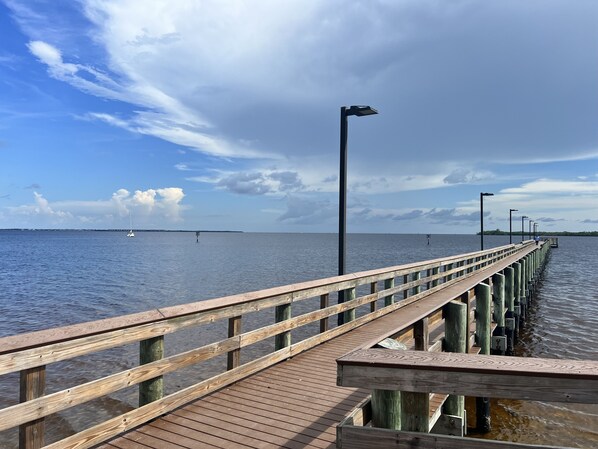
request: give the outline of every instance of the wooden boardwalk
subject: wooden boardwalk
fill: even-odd
[[[97,447],[102,449],[195,448],[334,448],[336,439],[336,427],[371,391],[337,386],[337,372],[336,359],[360,347],[368,347],[427,316],[433,310],[462,295],[497,271],[517,261],[522,255],[508,256],[487,269],[482,269],[460,282],[433,293],[421,300],[375,320],[280,363],[248,377],[232,385],[186,405]]]
[[[489,354],[491,349],[510,348],[533,297],[533,277],[540,272],[550,246],[529,241],[476,252],[378,269],[168,307],[108,319],[0,338],[0,376],[19,374],[18,401],[0,409],[0,432],[18,428],[19,449],[154,449],[219,447],[224,448],[329,448],[337,446],[338,425],[380,418],[378,406],[367,399],[371,391],[337,386],[337,359],[358,349],[369,349],[388,337],[405,344],[407,349],[432,352],[447,351]],[[48,443],[46,437],[47,418],[105,397],[132,387],[138,387],[139,406],[97,421]],[[463,431],[464,410],[458,401],[441,392],[402,397],[402,414],[418,418],[401,424],[404,430],[427,432],[447,431],[447,418],[453,427]],[[139,364],[125,367],[115,364],[114,372],[98,374],[48,392],[46,388],[46,372],[63,368],[59,363],[111,350],[116,362],[124,354],[118,350],[132,344],[139,346]],[[226,367],[208,379],[189,379],[189,386],[164,394],[165,376],[219,357],[226,358]],[[192,341],[192,348],[165,346],[165,336],[189,330],[202,337]],[[261,342],[274,351],[253,354],[245,349]],[[344,314],[344,325],[330,326],[339,314]],[[334,301],[341,290],[346,295],[343,304]],[[258,319],[261,327],[251,327]]]

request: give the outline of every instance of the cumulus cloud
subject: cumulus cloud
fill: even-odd
[[[125,189],[118,189],[109,199],[92,201],[66,200],[51,202],[38,192],[34,192],[33,203],[14,207],[7,207],[5,216],[36,217],[44,219],[43,223],[50,225],[58,225],[66,227],[79,227],[83,225],[95,225],[99,227],[123,227],[123,222],[131,213],[135,218],[135,222],[139,225],[143,223],[155,223],[157,219],[163,220],[167,223],[175,223],[181,221],[183,211],[185,207],[181,204],[185,196],[182,188],[174,187],[157,189],[137,190],[133,194]]]

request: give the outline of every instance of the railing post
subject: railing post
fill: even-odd
[[[467,305],[461,302],[452,301],[444,307],[445,329],[444,345],[443,350],[449,352],[465,353],[467,350]],[[464,419],[465,400],[463,395],[449,395],[444,405],[443,410],[445,414],[459,416]]]
[[[236,336],[241,333],[242,321],[242,316],[235,316],[228,319],[228,337],[231,338]],[[240,365],[240,348],[227,352],[227,370],[230,370],[236,368]]]
[[[44,365],[37,367],[20,371],[20,402],[26,402],[45,395],[45,377],[46,369]],[[43,417],[39,419],[23,424],[19,426],[19,449],[37,449],[42,448],[45,444],[45,421]]]
[[[453,270],[454,264],[452,263],[445,265],[445,272],[449,272]],[[444,279],[444,283],[445,283],[453,279],[454,274],[447,274],[449,275],[445,275]]]
[[[275,322],[278,323],[287,320],[291,318],[291,303],[276,306],[275,311]],[[275,336],[275,351],[282,349],[291,345],[291,331],[285,331]]]
[[[415,271],[417,272],[413,273],[412,279],[413,281],[417,281],[421,279],[421,271]],[[416,295],[416,294],[420,293],[421,289],[421,285],[417,285],[412,288],[412,295]]]
[[[163,358],[164,354],[164,336],[158,336],[152,338],[140,341],[140,365],[146,364]],[[162,398],[163,396],[163,376],[158,376],[158,377],[139,383],[139,405],[140,407],[147,404]]]
[[[475,287],[476,299],[476,339],[477,343],[480,348],[480,354],[490,355],[491,329],[491,290],[489,284],[481,283]],[[489,398],[479,397],[476,400],[476,426],[478,431],[486,433],[490,431],[490,415]]]
[[[384,288],[385,290],[389,289],[394,288],[395,284],[395,279],[393,278],[389,278],[391,279],[385,279],[384,282]],[[394,295],[390,295],[385,297],[384,298],[384,305],[385,307],[390,305],[394,303]]]
[[[370,285],[370,294],[374,294],[377,293],[378,289],[378,285],[377,282],[372,282]],[[377,309],[377,299],[376,301],[372,301],[370,304],[370,313],[375,312]]]
[[[439,280],[438,278],[431,280],[431,287],[433,288],[439,285]],[[437,276],[439,272],[439,268],[438,267],[434,267],[433,269],[432,267],[432,276]]]
[[[329,294],[327,293],[325,294],[320,295],[320,309],[324,309],[328,307],[329,307]],[[329,327],[329,317],[325,317],[320,320],[320,333],[322,333],[328,331]]]
[[[410,276],[407,274],[403,276],[403,284],[405,284],[409,283]],[[403,289],[403,298],[405,299],[409,297],[409,293],[410,293],[409,289],[405,289],[404,291]]]

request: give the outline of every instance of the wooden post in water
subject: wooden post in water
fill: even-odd
[[[242,316],[236,316],[229,318],[228,323],[228,337],[231,338],[241,334],[241,330]],[[240,347],[239,349],[235,349],[227,353],[227,370],[230,370],[236,368],[240,365]]]
[[[347,323],[356,319],[356,313],[355,308],[351,308],[353,309],[346,310],[344,313],[344,323]],[[356,295],[356,291],[354,287],[349,289],[345,290],[345,302],[348,302],[355,299]]]
[[[276,306],[275,311],[275,322],[278,323],[287,320],[291,318],[291,303]],[[275,336],[275,351],[282,349],[291,345],[291,331],[285,331]]]
[[[520,260],[521,266],[521,275],[520,290],[521,288],[520,297],[520,304],[521,308],[520,315],[520,321],[524,322],[526,318],[527,300],[528,276],[527,263],[526,259],[525,257]]]
[[[421,279],[421,271],[417,271],[413,273],[412,278],[413,281],[416,281]],[[421,286],[419,285],[417,285],[412,288],[412,295],[415,295],[421,292]]]
[[[447,352],[452,352],[465,353],[467,350],[467,305],[461,302],[452,301],[445,306],[443,311],[445,320],[445,333],[443,350]],[[443,410],[446,415],[455,415],[464,418],[464,407],[465,405],[464,396],[458,395],[449,395],[444,405]]]
[[[162,359],[164,355],[164,336],[159,336],[140,341],[140,365],[146,364],[155,361]],[[162,398],[163,396],[163,376],[158,376],[158,377],[139,383],[139,405],[140,407]]]
[[[46,370],[44,365],[39,367],[22,370],[20,373],[20,402],[26,402],[44,396],[45,392],[45,377]],[[38,449],[45,446],[45,422],[43,418],[19,425],[19,449]]]
[[[401,414],[401,430],[405,431],[424,432],[428,433],[430,429],[429,412],[429,393],[420,393],[408,392],[402,391],[401,396],[402,407]],[[429,342],[428,318],[427,317],[420,320],[414,324],[414,328],[415,350],[427,351]]]
[[[505,343],[506,338],[505,323],[505,275],[499,273],[493,274],[493,290],[494,320],[497,324],[497,327],[494,333],[494,336],[499,337],[503,337],[503,343]],[[506,343],[503,351],[494,346],[493,351],[496,354],[505,354],[506,350]]]
[[[506,317],[505,324],[507,340],[507,354],[512,356],[514,347],[514,334],[515,330],[514,305],[515,307],[514,298],[514,287],[515,271],[513,267],[508,267],[504,269],[505,277],[505,299]]]
[[[516,262],[512,265],[514,269],[514,314],[515,322],[514,343],[516,343],[518,338],[520,326],[521,314],[521,306],[520,302],[521,290],[521,264],[518,262]]]
[[[439,283],[439,279],[437,278],[431,281],[431,286],[432,288],[436,287]],[[438,267],[434,267],[433,269],[432,267],[432,276],[437,276],[439,272],[439,268]]]
[[[385,290],[389,289],[394,288],[395,284],[395,280],[396,279],[393,278],[389,279],[385,279],[384,282],[384,288]],[[390,295],[385,297],[384,298],[384,305],[385,307],[390,305],[394,303],[394,295]]]
[[[410,276],[407,274],[403,276],[403,284],[405,284],[409,283]],[[409,289],[405,289],[404,291],[403,289],[403,298],[405,299],[409,297]]]
[[[476,340],[477,344],[480,348],[480,354],[486,355],[490,355],[491,331],[491,290],[489,284],[481,283],[475,287],[476,299]],[[478,431],[486,433],[490,431],[490,407],[488,398],[478,397],[476,400],[476,426]]]
[[[454,268],[454,264],[450,263],[445,266],[445,272],[450,272]],[[444,281],[445,283],[453,279],[454,275],[453,274],[449,274],[444,277]]]
[[[383,428],[395,430],[401,430],[401,392],[392,390],[373,390],[371,395],[372,417],[372,423],[373,427]]]

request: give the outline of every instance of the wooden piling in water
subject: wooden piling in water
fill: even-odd
[[[445,333],[443,351],[450,352],[465,353],[467,349],[467,305],[462,302],[452,301],[444,307],[445,327]],[[449,395],[444,405],[443,410],[445,414],[458,416],[464,418],[465,401],[463,395]]]
[[[493,318],[497,326],[492,337],[493,339],[492,352],[495,354],[505,354],[506,350],[506,336],[505,313],[505,274],[495,273],[492,278],[493,282]]]
[[[480,354],[489,355],[491,344],[491,289],[489,285],[484,283],[480,283],[475,287],[476,299],[476,340],[477,344],[480,348]],[[478,431],[485,433],[490,432],[490,413],[489,398],[479,397],[476,400],[476,427]]]
[[[392,279],[388,279],[384,280],[384,288],[385,290],[389,289],[394,288],[395,282],[395,278],[390,278]],[[388,306],[394,303],[394,295],[391,295],[384,297],[384,306]]]
[[[512,267],[508,267],[504,269],[505,279],[505,307],[506,311],[505,322],[505,329],[507,340],[507,348],[506,352],[509,356],[513,354],[514,346],[515,320],[515,300],[514,291],[515,269]]]
[[[275,307],[275,322],[278,323],[287,320],[291,319],[291,304],[284,304]],[[282,349],[291,345],[291,331],[285,331],[275,336],[275,351]]]
[[[152,362],[162,359],[164,356],[164,336],[160,336],[140,341],[140,365],[146,364]],[[163,397],[163,376],[158,376],[158,377],[139,383],[139,405],[140,407],[160,399]]]
[[[344,312],[344,323],[348,323],[355,320],[356,316],[356,312],[355,307]],[[352,288],[345,290],[345,302],[348,302],[355,299],[356,297],[356,293],[355,288]]]

